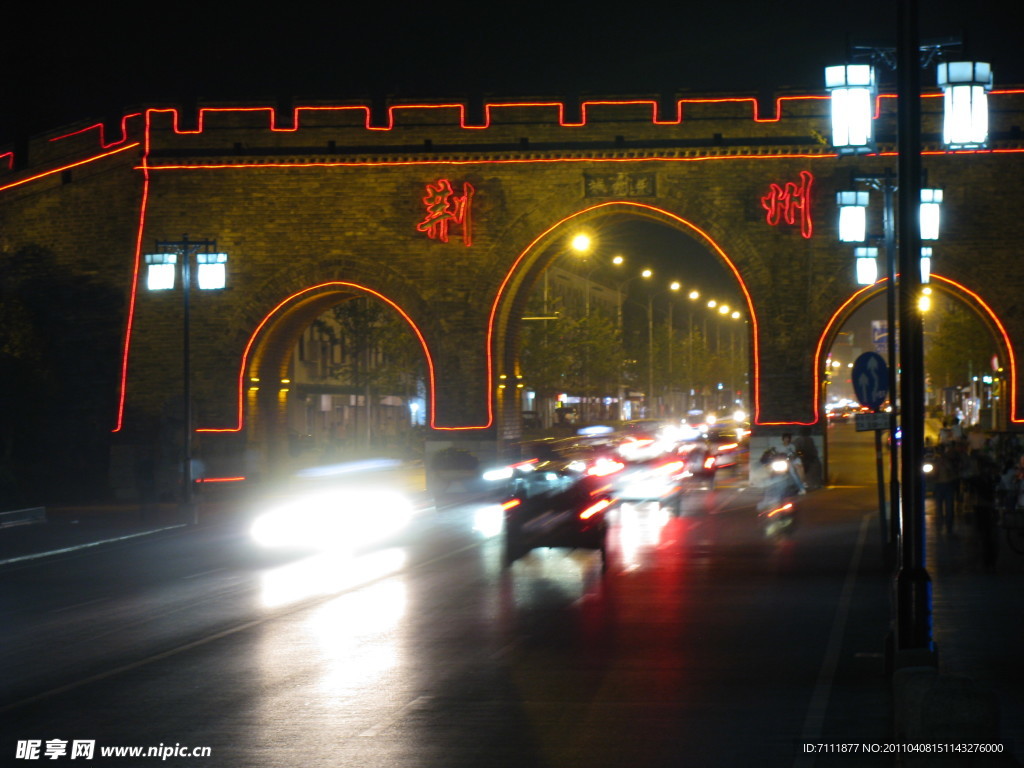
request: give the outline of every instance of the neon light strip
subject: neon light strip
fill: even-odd
[[[487,337],[488,424],[493,421],[493,402],[489,395],[494,381],[493,352],[495,325],[498,311],[509,283],[521,264],[539,243],[564,224],[578,217],[611,207],[622,207],[643,209],[682,225],[697,234],[714,249],[732,271],[744,295],[751,324],[751,333],[753,348],[755,419],[756,424],[760,410],[759,347],[759,328],[756,314],[749,291],[738,269],[725,252],[709,234],[692,223],[675,214],[648,204],[625,201],[613,201],[590,206],[555,223],[531,241],[515,260],[501,283],[493,301],[488,322]]]
[[[94,130],[98,130],[99,137],[99,141],[101,148],[106,149],[126,141],[128,137],[127,121],[132,118],[141,117],[143,113],[132,113],[121,117],[121,138],[107,143],[105,139],[105,125],[101,122],[76,131],[65,134],[49,139],[50,142],[56,142]]]
[[[963,285],[943,276],[932,273],[931,278],[947,284],[971,297],[985,312],[998,330],[1000,334],[1008,356],[1008,365],[1010,376],[1010,399],[1009,418],[1012,423],[1024,423],[1024,418],[1018,414],[1017,391],[1017,371],[1016,358],[1010,337],[1005,327],[992,309],[977,293]]]
[[[144,134],[143,157],[143,182],[133,263],[129,302],[122,353],[122,366],[115,422],[112,432],[118,432],[124,427],[124,413],[126,401],[128,366],[137,300],[143,246],[143,236],[149,196],[150,182],[150,173],[145,167],[145,158],[148,154],[150,146],[150,134],[147,129]]]
[[[195,432],[239,432],[244,426],[244,391],[249,358],[258,336],[271,319],[285,306],[299,297],[320,289],[334,287],[355,289],[372,295],[395,309],[408,324],[419,341],[428,365],[429,390],[431,418],[431,428],[439,430],[448,430],[463,429],[459,427],[443,427],[436,425],[435,392],[435,382],[434,363],[424,336],[412,318],[395,302],[383,294],[360,284],[346,281],[329,281],[299,291],[281,301],[269,312],[264,317],[253,332],[243,352],[238,379],[237,426],[230,428],[197,428]]]
[[[46,171],[37,174],[2,186],[0,186],[0,192],[16,187],[77,167],[99,160],[103,159],[140,146],[139,141],[115,150],[94,156]]]
[[[566,122],[565,117],[565,106],[563,102],[522,102],[490,103],[484,104],[484,122],[480,125],[467,123],[465,104],[410,104],[389,106],[387,112],[387,124],[383,126],[372,126],[370,108],[364,105],[313,107],[297,107],[293,109],[293,127],[283,128],[277,125],[277,110],[272,107],[204,107],[199,110],[198,128],[193,131],[180,130],[179,110],[171,108],[146,110],[147,131],[150,112],[173,113],[173,130],[180,134],[195,134],[203,132],[206,114],[256,112],[267,113],[269,130],[273,132],[295,132],[301,129],[303,113],[356,111],[362,114],[365,130],[388,131],[395,129],[397,114],[403,110],[456,110],[460,127],[471,131],[491,128],[493,114],[499,109],[551,108],[556,110],[560,127],[582,127],[588,124],[588,109],[598,106],[651,106],[651,124],[669,126],[682,124],[685,105],[733,103],[750,103],[754,123],[766,123],[781,122],[786,102],[829,100],[829,95],[807,95],[802,96],[781,96],[776,98],[776,116],[771,118],[760,117],[760,101],[751,97],[732,97],[676,100],[675,116],[668,119],[659,119],[658,101],[648,99],[628,100],[598,100],[581,102],[581,122]],[[131,113],[121,118],[122,138],[108,142],[105,136],[105,125],[100,123],[49,139],[52,143],[94,130],[98,131],[100,148],[106,149],[128,140],[127,121],[142,113]],[[896,94],[881,94],[876,97],[875,118],[881,115],[881,99],[896,99]],[[1024,89],[993,90],[989,96],[1024,94]],[[0,156],[6,157],[9,171],[14,165],[13,151]],[[923,94],[921,98],[940,98],[943,94]]]
[[[832,330],[840,320],[844,321],[849,318],[848,307],[862,298],[870,298],[868,294],[874,295],[885,289],[888,278],[884,277],[873,285],[862,287],[839,306],[826,325],[819,339],[815,353],[813,410],[816,418],[809,422],[773,422],[772,425],[809,425],[817,423],[820,419],[819,412],[820,372],[824,355],[824,345],[832,336]],[[1024,423],[1024,419],[1017,414],[1017,373],[1016,358],[1010,338],[1004,326],[990,306],[974,291],[951,279],[932,272],[931,279],[945,284],[955,290],[970,297],[986,314],[998,330],[1009,358],[1008,363],[1010,374],[1010,400],[1009,416],[1011,423]]]

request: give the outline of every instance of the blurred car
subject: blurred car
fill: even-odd
[[[734,426],[712,426],[707,430],[706,439],[710,452],[715,458],[716,468],[735,467],[738,463],[741,455],[748,450],[749,438],[749,432],[742,427]]]
[[[678,514],[681,508],[682,496],[687,488],[688,473],[686,463],[681,457],[671,455],[651,461],[628,464],[620,464],[621,469],[607,475],[611,481],[615,498],[620,501],[639,502],[656,502]]]
[[[711,490],[715,489],[718,469],[723,465],[719,463],[719,458],[707,441],[693,441],[680,446],[677,452],[684,462],[684,472],[682,476],[686,484],[685,488],[690,489],[705,488]]]
[[[327,551],[343,555],[353,555],[395,542],[411,521],[415,512],[414,502],[401,488],[392,472],[398,463],[387,460],[372,460],[299,472],[273,493],[257,512],[250,526],[250,538],[262,548],[274,550]]]
[[[587,471],[585,461],[563,459],[540,462],[526,462],[516,467],[509,483],[509,494],[501,505],[504,521],[504,546],[503,563],[506,567],[536,548],[552,548],[591,549],[600,552],[603,569],[607,564],[606,544],[608,525],[605,512],[613,503],[610,484],[605,476]]]

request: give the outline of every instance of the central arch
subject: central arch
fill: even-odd
[[[760,422],[759,329],[757,313],[750,291],[736,264],[714,237],[695,223],[669,210],[651,204],[620,200],[595,204],[563,217],[543,230],[519,253],[501,282],[491,306],[487,334],[488,365],[487,378],[493,393],[495,389],[495,360],[499,361],[504,373],[515,370],[516,334],[513,329],[513,321],[525,303],[528,289],[553,258],[544,259],[556,237],[569,226],[593,221],[615,214],[645,218],[665,225],[690,237],[713,253],[736,282],[750,322],[753,419],[755,424]],[[498,398],[491,398],[491,408]]]

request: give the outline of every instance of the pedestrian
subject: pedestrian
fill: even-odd
[[[803,479],[803,465],[792,439],[792,433],[782,433],[780,445],[775,449],[789,459],[789,472],[791,480],[797,489],[797,493],[802,495],[806,493],[806,485]]]
[[[969,479],[970,495],[973,499],[974,523],[979,543],[980,555],[983,568],[989,572],[995,569],[999,551],[997,523],[998,515],[997,494],[1000,478],[995,462],[985,452],[977,451],[972,454],[974,470]]]
[[[952,535],[954,522],[955,478],[955,471],[950,460],[948,445],[940,443],[936,446],[934,464],[934,483],[933,488],[935,524],[938,530],[944,529],[948,535]]]
[[[793,442],[796,448],[797,456],[802,464],[803,476],[805,487],[817,487],[823,484],[821,463],[816,444],[809,427],[803,427],[798,438]]]

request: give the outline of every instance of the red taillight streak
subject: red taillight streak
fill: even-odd
[[[713,468],[715,464],[715,457],[709,457],[704,460],[703,464],[704,468],[709,470]]]
[[[613,502],[610,499],[604,498],[580,512],[579,517],[581,520],[585,520],[589,519],[603,510]]]
[[[782,506],[771,510],[766,513],[766,516],[770,517],[778,515],[788,511],[788,510],[792,509],[793,505],[792,503],[788,503]]]

